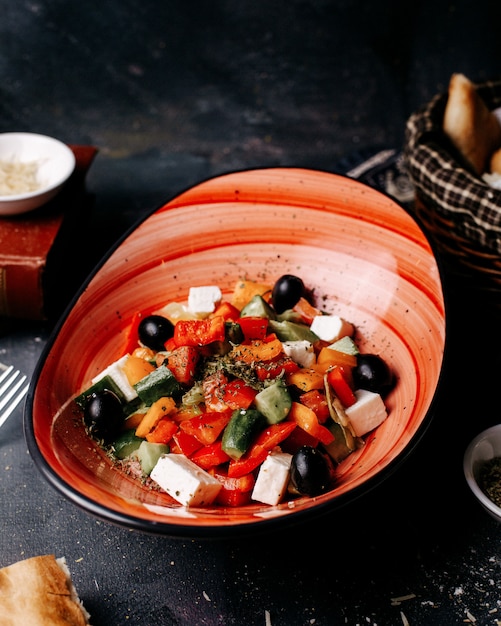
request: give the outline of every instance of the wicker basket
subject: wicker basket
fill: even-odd
[[[448,94],[440,94],[424,107],[409,118],[406,128],[404,155],[407,171],[416,192],[414,207],[417,216],[427,231],[447,269],[466,280],[478,290],[492,292],[492,297],[501,304],[501,191],[492,188],[473,172],[448,140],[442,130],[443,116]],[[501,107],[501,80],[478,85],[477,90],[491,110]]]

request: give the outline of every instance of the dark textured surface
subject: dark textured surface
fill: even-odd
[[[501,4],[484,2],[359,2],[317,0],[309,2],[170,2],[157,0],[69,3],[58,0],[0,2],[0,131],[25,130],[46,133],[72,143],[92,143],[100,150],[87,182],[97,201],[87,229],[88,244],[83,266],[90,269],[103,252],[137,219],[190,185],[223,172],[260,166],[302,166],[334,171],[347,169],[378,148],[400,149],[407,115],[437,92],[445,90],[451,72],[460,71],[477,81],[498,76],[501,57]],[[263,536],[206,542],[142,535],[95,520],[63,499],[43,480],[27,454],[19,409],[0,430],[0,566],[41,553],[65,555],[94,626],[143,625],[265,625],[268,610],[271,626],[401,625],[452,625],[470,623],[495,626],[501,620],[500,581],[500,527],[477,506],[465,485],[461,466],[464,447],[479,430],[500,420],[490,398],[499,368],[499,316],[490,305],[473,302],[463,284],[450,284],[452,356],[431,428],[410,459],[381,486],[336,514]],[[0,338],[0,361],[13,363],[30,375],[51,329],[49,325],[4,324]]]

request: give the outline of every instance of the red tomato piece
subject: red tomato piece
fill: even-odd
[[[174,327],[174,340],[177,346],[204,346],[217,341],[224,341],[225,337],[225,319],[220,316],[215,316],[199,320],[179,320]]]
[[[301,297],[298,302],[293,308],[294,311],[300,315],[303,322],[310,326],[315,316],[321,315],[321,311],[316,308],[309,303],[304,297]]]
[[[230,303],[226,301],[222,301],[216,308],[212,315],[222,317],[226,321],[231,321],[236,322],[240,315],[240,310]]]
[[[319,445],[319,440],[301,428],[297,427],[280,445],[282,451],[291,454],[295,454],[301,447],[306,446],[315,448]]]
[[[228,379],[222,371],[217,371],[204,379],[202,385],[205,403],[207,408],[211,411],[224,411],[229,408],[224,399],[224,389],[228,383]]]
[[[327,379],[335,394],[343,406],[348,407],[352,405],[356,402],[356,398],[343,372],[342,368],[338,367],[335,367],[327,372]]]
[[[195,452],[200,449],[203,445],[198,439],[180,429],[173,435],[172,439],[173,445],[171,449],[172,452],[180,453],[185,455],[185,456],[189,457]]]
[[[267,335],[266,335],[264,339],[264,343],[269,343],[279,341],[277,336],[276,333],[271,333]]]
[[[249,503],[251,499],[252,490],[255,484],[255,478],[253,474],[247,474],[237,478],[232,477],[228,477],[227,473],[220,469],[216,469],[211,472],[214,477],[222,483],[222,488],[217,496],[216,501],[219,505],[232,507],[233,506],[241,506]]]
[[[219,505],[225,507],[238,507],[246,505],[251,502],[251,491],[243,492],[236,489],[232,490],[226,489],[223,487],[219,492],[216,498],[215,502]]]
[[[138,340],[138,328],[139,324],[143,317],[143,314],[139,312],[136,312],[133,317],[130,328],[127,332],[126,343],[122,351],[123,354],[128,354],[133,352],[139,345]]]
[[[165,345],[165,350],[171,352],[175,350],[177,346],[176,345],[174,338],[175,337],[171,337],[165,342],[164,347]]]
[[[328,404],[324,393],[317,389],[313,389],[300,395],[299,400],[303,404],[314,411],[320,424],[323,424],[330,416]]]
[[[268,322],[267,318],[253,317],[245,317],[239,318],[236,321],[240,326],[244,335],[245,340],[249,341],[257,339],[262,340],[265,338],[268,326]]]
[[[299,370],[299,365],[288,356],[281,356],[272,361],[259,363],[256,364],[255,369],[258,379],[262,381],[276,378],[283,373],[292,373]]]
[[[246,474],[253,472],[258,466],[262,464],[272,449],[279,444],[291,434],[297,426],[294,422],[286,421],[280,423],[268,426],[259,434],[254,443],[244,455],[239,460],[231,460],[228,467],[228,477],[240,477]]]
[[[178,424],[173,421],[167,417],[163,417],[165,418],[160,419],[152,431],[146,435],[146,440],[152,443],[160,443],[165,444],[169,443],[175,433],[178,429]]]
[[[228,468],[228,476],[237,478],[253,472],[256,468],[264,462],[270,451],[262,447],[257,448],[252,448],[238,460],[230,460]]]
[[[218,466],[230,460],[230,458],[222,448],[222,444],[221,441],[216,441],[199,449],[190,457],[193,462],[203,469],[207,469]]]
[[[285,439],[290,436],[297,426],[295,422],[287,421],[282,421],[282,422],[268,426],[258,435],[252,447],[261,447],[267,450],[271,450]]]
[[[258,392],[242,380],[237,378],[225,384],[223,388],[223,400],[226,404],[226,405],[232,409],[240,409],[238,408],[247,409],[251,405]]]
[[[209,445],[215,442],[230,420],[232,412],[231,409],[224,412],[208,412],[192,418],[182,421],[179,425],[180,429],[198,439],[204,445]]]
[[[177,348],[169,354],[165,363],[169,370],[173,373],[176,380],[182,384],[191,384],[193,381],[196,367],[200,357],[200,354],[196,348],[192,346],[185,345]]]

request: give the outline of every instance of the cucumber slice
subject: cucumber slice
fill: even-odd
[[[114,454],[118,459],[124,459],[129,456],[135,451],[136,451],[144,440],[136,436],[134,429],[130,429],[121,434],[115,441],[113,444]]]
[[[270,330],[276,334],[279,340],[283,342],[288,341],[293,341],[306,340],[313,344],[317,342],[319,339],[317,335],[311,331],[309,327],[303,324],[298,323],[285,320],[282,321],[270,320],[269,325]]]
[[[135,384],[134,387],[140,399],[145,405],[150,406],[157,400],[162,397],[177,397],[182,391],[182,387],[176,379],[174,375],[166,365],[161,365]]]
[[[355,356],[359,354],[359,350],[355,342],[352,338],[348,336],[344,336],[329,346],[330,349],[333,349],[343,353]]]
[[[88,398],[94,393],[106,390],[112,391],[119,398],[122,403],[125,403],[124,395],[117,384],[115,382],[109,375],[106,375],[75,398],[75,401],[80,408],[84,409]]]
[[[345,429],[339,424],[335,422],[329,424],[328,428],[335,437],[333,442],[324,446],[325,450],[336,463],[340,463],[352,453],[356,448],[356,442],[349,430]]]
[[[254,403],[258,411],[264,415],[269,425],[281,422],[287,417],[292,405],[292,400],[289,392],[284,383],[280,381],[276,381],[258,393],[254,399]]]
[[[252,409],[236,409],[233,413],[231,418],[223,433],[222,442],[222,448],[230,458],[237,460],[247,451],[256,435],[262,428],[266,426],[266,419],[258,410]]]
[[[137,455],[144,473],[149,476],[154,467],[162,455],[169,453],[170,449],[168,445],[150,442],[143,440],[137,450]]]
[[[272,319],[276,319],[276,313],[268,303],[259,295],[255,295],[249,302],[240,312],[241,317],[258,317]]]

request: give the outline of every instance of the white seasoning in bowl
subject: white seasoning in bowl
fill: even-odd
[[[35,161],[26,162],[0,160],[0,195],[7,196],[33,192],[40,188],[40,184],[37,179],[38,167],[38,163]]]

